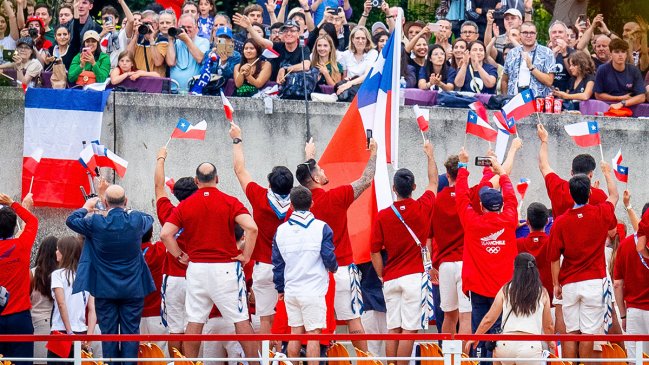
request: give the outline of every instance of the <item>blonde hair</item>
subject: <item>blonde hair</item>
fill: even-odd
[[[316,40],[314,44],[314,48],[311,57],[311,64],[314,65],[320,63],[326,64],[327,63],[331,65],[331,76],[333,77],[340,74],[337,61],[336,52],[332,38],[328,35],[320,35]],[[317,51],[317,45],[320,40],[324,40],[328,43],[330,47],[330,51],[328,59],[324,60],[321,59]]]
[[[349,38],[349,44],[348,49],[355,54],[357,50],[353,42],[354,37],[357,32],[362,32],[365,34],[367,41],[365,48],[363,49],[363,53],[366,53],[375,48],[370,32],[363,26],[356,26],[351,32]]]

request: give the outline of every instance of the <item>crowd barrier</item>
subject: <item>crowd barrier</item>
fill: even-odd
[[[334,364],[380,365],[382,360],[391,362],[400,360],[419,361],[421,365],[461,365],[465,363],[476,365],[480,361],[495,361],[538,362],[539,358],[516,358],[470,357],[463,353],[463,341],[473,340],[480,341],[555,341],[559,342],[574,341],[628,342],[635,342],[636,349],[642,349],[643,342],[649,341],[649,334],[641,335],[548,335],[496,334],[474,335],[470,334],[423,333],[415,334],[246,334],[238,335],[234,334],[158,335],[149,334],[143,335],[75,335],[73,343],[74,357],[56,361],[73,363],[77,365],[86,365],[99,362],[128,361],[143,363],[179,362],[175,365],[193,365],[189,362],[222,361],[231,361],[235,359],[231,358],[208,358],[204,357],[186,358],[175,352],[172,357],[151,357],[127,358],[93,358],[91,363],[82,349],[82,341],[112,341],[119,342],[136,341],[142,343],[149,343],[159,341],[261,341],[260,357],[235,358],[239,362],[244,361],[259,361],[263,365],[278,364],[287,365],[291,362],[304,360],[304,358],[275,357],[270,347],[272,341],[334,341],[341,343],[357,340],[414,340],[420,347],[420,356],[398,357],[375,356],[356,349],[356,356],[351,355],[345,350],[327,352],[330,356],[309,359]],[[627,358],[625,353],[614,351],[604,351],[601,358],[560,358],[551,354],[543,360],[549,363],[569,364],[583,362],[600,363],[604,365],[630,364],[639,365],[649,363],[649,356],[638,350],[634,359]],[[0,335],[0,342],[70,341],[71,335]],[[6,358],[1,361],[47,361],[40,358]],[[141,354],[151,354],[155,352],[141,351]],[[441,348],[436,342],[442,341]]]

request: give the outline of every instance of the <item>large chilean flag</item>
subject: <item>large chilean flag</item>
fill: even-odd
[[[79,162],[80,153],[83,148],[82,141],[88,142],[100,139],[103,113],[110,91],[68,90],[37,88],[28,88],[25,98],[23,164],[36,149],[42,147],[43,153],[39,167],[34,177],[32,192],[36,206],[67,207],[75,208],[83,205],[83,198],[79,187],[84,186],[89,191],[88,180],[84,168]],[[31,175],[23,165],[22,190],[24,196],[29,190]]]
[[[378,149],[375,178],[370,192],[364,192],[351,206],[347,213],[349,222],[348,227],[353,249],[354,263],[370,262],[370,251],[369,247],[372,222],[378,210],[389,207],[393,200],[387,164],[391,163],[395,169],[398,161],[399,101],[399,82],[401,34],[401,21],[397,20],[397,25],[359,89],[357,94],[318,163],[326,170],[332,187],[350,183],[360,177],[367,163],[369,156],[367,149],[366,130],[372,130],[372,136],[377,141]]]

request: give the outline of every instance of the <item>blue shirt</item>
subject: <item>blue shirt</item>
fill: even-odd
[[[183,41],[177,40],[174,43],[176,54],[176,64],[170,70],[170,77],[179,83],[179,90],[184,91],[188,91],[188,83],[191,78],[196,75],[199,75],[201,71],[201,64],[194,59],[186,45]],[[207,52],[210,46],[208,40],[197,36],[193,40],[194,43],[203,53]]]
[[[519,91],[517,86],[519,77],[520,65],[524,61],[522,58],[523,46],[517,46],[509,51],[505,60],[504,73],[508,75],[508,95],[516,95]],[[556,61],[552,50],[537,43],[534,49],[528,53],[532,60],[533,65],[542,72],[547,73],[551,72],[555,65]],[[529,87],[535,97],[544,97],[550,94],[552,91],[551,87],[545,86],[531,74]]]
[[[241,62],[241,56],[239,52],[233,50],[233,54],[228,58],[224,64],[221,64],[220,59],[212,63],[210,70],[212,74],[216,75],[220,75],[226,79],[232,79],[235,66]],[[212,50],[209,50],[205,53],[203,62],[207,62],[209,59],[209,54]]]
[[[214,25],[214,18],[210,16],[206,18],[204,18],[199,16],[197,23],[198,31],[198,36],[209,40],[211,36],[212,29]]]
[[[627,63],[625,67],[624,71],[620,72],[614,69],[610,61],[608,63],[601,65],[597,70],[595,81],[594,90],[595,93],[606,93],[615,96],[620,96],[630,94],[633,96],[645,93],[644,86],[644,81],[640,71],[637,67]]]
[[[481,79],[478,71],[470,66],[466,68],[466,73],[463,86],[461,87],[461,91],[485,94],[496,94],[496,85],[490,88],[486,87],[483,80]],[[489,64],[483,64],[483,68],[489,75],[493,76],[497,79],[498,77],[497,72],[497,68]],[[454,83],[459,71],[451,67],[449,69],[447,82]]]

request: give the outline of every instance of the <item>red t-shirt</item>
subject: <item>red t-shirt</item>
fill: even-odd
[[[549,243],[549,237],[543,232],[532,232],[526,237],[517,239],[518,252],[521,253],[525,252],[529,253],[535,257],[541,280],[543,285],[549,293],[553,293],[553,287],[551,269],[551,262],[548,257],[547,252],[547,247]]]
[[[185,277],[187,266],[179,262],[174,256],[167,252],[163,268],[163,273],[170,276],[179,277]],[[161,225],[165,223],[171,215],[175,207],[168,197],[163,197],[157,200],[156,205],[157,214]],[[176,237],[179,248],[183,251],[185,251],[185,237],[181,234]]]
[[[626,306],[642,310],[649,311],[649,285],[647,285],[647,278],[649,278],[649,268],[645,267],[636,249],[636,241],[634,235],[630,235],[620,243],[615,260],[614,273],[614,280],[624,280],[623,291],[623,295]],[[649,258],[644,257],[644,261],[649,266]]]
[[[142,317],[149,317],[160,316],[161,300],[161,292],[163,271],[163,267],[166,256],[166,249],[164,245],[160,240],[154,244],[150,242],[144,243],[141,246],[142,252],[155,284],[156,290],[145,297],[144,302],[144,307]]]
[[[335,332],[337,325],[334,311],[335,285],[334,274],[329,272],[329,284],[327,292],[325,295],[325,301],[327,310],[326,319],[326,328],[322,329],[321,334],[332,334]],[[291,329],[288,325],[288,318],[284,301],[278,300],[275,310],[276,311],[271,330],[271,334],[291,334]],[[330,344],[330,341],[320,341],[320,343],[325,346]],[[303,344],[306,344],[306,341],[302,341]]]
[[[469,172],[464,167],[458,170],[456,185],[456,200],[459,217],[464,229],[463,271],[462,269],[463,292],[471,291],[484,296],[494,298],[501,287],[511,279],[513,272],[513,263],[517,252],[515,232],[518,224],[517,217],[517,199],[511,181],[507,175],[500,175],[500,181],[504,202],[502,213],[493,212],[479,213],[479,208],[474,209],[470,200],[470,191],[468,185]]]
[[[432,214],[429,238],[435,238],[436,244],[434,265],[437,269],[442,262],[451,262],[462,261],[462,256],[464,241],[464,232],[457,212],[455,195],[455,186],[447,187],[438,193]]]
[[[575,203],[570,193],[569,182],[561,178],[554,172],[545,176],[545,182],[548,195],[551,201],[552,211],[552,215],[556,218],[574,207]],[[604,202],[607,198],[607,194],[602,189],[591,187],[591,194],[589,200],[589,204],[596,205]]]
[[[639,226],[637,234],[638,237],[647,236],[649,235],[649,208],[641,218],[641,221],[639,222]]]
[[[11,238],[4,240],[0,240],[0,286],[4,286],[10,294],[7,305],[3,311],[2,316],[13,314],[31,309],[30,294],[30,258],[32,247],[38,231],[38,219],[18,203],[14,202],[11,206],[20,219],[25,222],[25,227],[19,238]]]
[[[255,182],[251,182],[247,185],[245,193],[252,207],[252,211],[254,219],[258,226],[258,234],[255,247],[251,259],[268,264],[272,264],[271,256],[272,254],[272,241],[279,225],[283,223],[284,219],[279,219],[270,204],[267,195],[268,189],[261,186]]]
[[[185,236],[187,253],[191,262],[206,263],[217,263],[232,262],[234,257],[238,256],[240,252],[236,245],[234,230],[235,223],[234,219],[240,214],[250,214],[239,200],[220,191],[215,187],[200,188],[193,194],[178,205],[167,221],[183,229],[181,236]]]
[[[343,185],[327,191],[320,188],[312,189],[313,206],[310,211],[312,212],[315,218],[323,221],[329,225],[333,232],[333,238],[336,258],[339,266],[345,266],[353,263],[353,253],[347,225],[348,224],[347,211],[349,207],[354,201],[354,195],[352,185]]]
[[[405,226],[397,216],[391,207],[380,210],[372,227],[371,244],[371,253],[380,252],[384,247],[387,252],[387,259],[383,274],[384,281],[388,281],[412,274],[424,272],[421,250]],[[428,234],[429,223],[436,197],[432,191],[427,190],[418,200],[410,198],[399,201],[393,203],[396,208],[410,228],[416,234],[422,245],[425,245]]]
[[[614,213],[614,205],[606,201],[596,205],[588,204],[578,208],[569,210],[555,220],[550,233],[550,243],[548,247],[548,256],[551,261],[558,261],[563,254],[563,259],[559,275],[560,285],[594,279],[600,279],[606,277],[605,244],[609,228],[616,227],[616,219]]]

